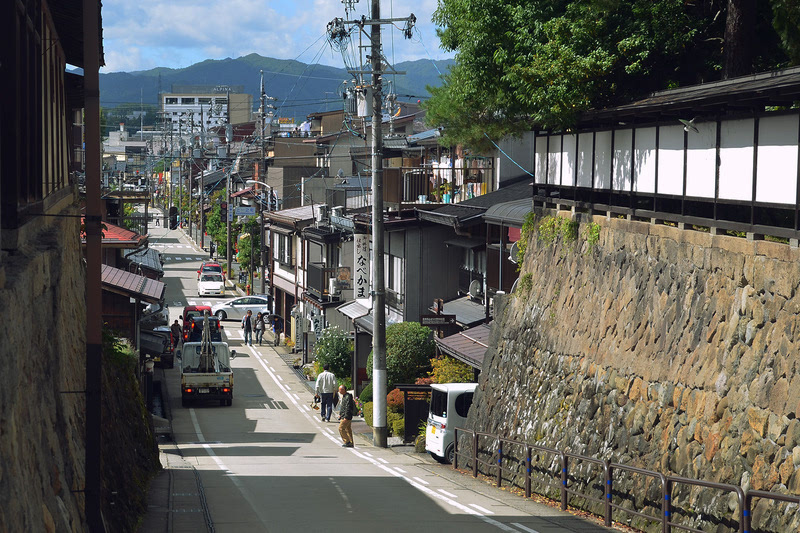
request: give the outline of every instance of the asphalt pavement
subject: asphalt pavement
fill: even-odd
[[[179,364],[173,369],[155,369],[163,393],[164,419],[156,421],[163,470],[149,485],[148,510],[138,531],[146,533],[155,532],[411,531],[466,532],[498,530],[517,533],[594,532],[609,531],[601,525],[535,502],[434,462],[428,455],[415,453],[411,446],[373,447],[370,428],[361,420],[354,421],[355,448],[342,448],[336,424],[321,421],[318,412],[312,409],[313,385],[292,368],[293,354],[285,347],[244,345],[238,319],[224,322],[226,340],[239,355],[234,359],[234,401],[231,407],[199,404],[181,408]],[[196,269],[203,251],[182,231],[156,227],[151,230],[151,245],[163,252],[171,323],[186,304],[203,303],[210,298],[196,298]]]

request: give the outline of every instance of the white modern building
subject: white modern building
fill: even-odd
[[[171,92],[160,94],[161,111],[164,121],[171,125],[172,132],[206,131],[210,128],[218,126],[230,120],[231,125],[250,121],[253,107],[253,95],[244,93],[244,87],[240,85],[181,85],[173,84]]]

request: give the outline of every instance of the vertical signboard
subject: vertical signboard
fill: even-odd
[[[369,234],[354,234],[354,268],[355,272],[352,280],[355,299],[370,299],[370,269],[369,256],[370,252],[369,247]]]

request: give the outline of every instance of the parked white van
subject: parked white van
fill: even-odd
[[[441,462],[452,463],[454,455],[454,427],[464,427],[469,409],[472,403],[476,383],[450,383],[448,384],[431,384],[432,392],[426,432],[426,450],[436,459]]]

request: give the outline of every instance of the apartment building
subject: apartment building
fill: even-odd
[[[244,86],[238,85],[185,85],[173,84],[170,92],[160,94],[160,102],[162,115],[171,127],[172,132],[187,132],[193,127],[197,130],[205,130],[226,123],[229,118],[231,124],[238,124],[250,121],[253,107],[253,95],[244,92]]]

